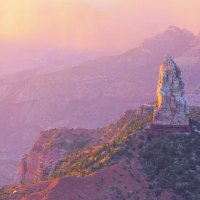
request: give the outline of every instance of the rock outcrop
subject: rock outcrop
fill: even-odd
[[[189,110],[188,101],[186,95],[185,97],[184,88],[184,83],[181,76],[181,71],[179,67],[175,63],[170,55],[165,55],[163,63],[160,68],[159,79],[157,87],[157,96],[153,119],[153,126],[158,126],[181,127],[188,127],[189,123],[189,117],[188,119]]]
[[[55,165],[59,160],[64,158],[68,154],[83,148],[89,145],[92,145],[94,141],[96,141],[99,136],[101,132],[101,129],[90,129],[92,130],[84,129],[78,129],[56,128],[58,129],[53,129],[41,132],[39,137],[31,149],[21,160],[18,167],[17,176],[15,181],[18,183],[20,182],[27,183],[41,179],[47,177],[51,172],[55,166]]]
[[[34,144],[31,149],[20,161],[15,182],[20,183],[29,183],[42,180],[51,177],[56,168],[59,168],[67,156],[72,155],[80,155],[80,157],[85,156],[85,152],[91,152],[108,143],[113,140],[120,135],[123,129],[131,122],[142,118],[150,115],[153,111],[153,104],[146,104],[141,106],[137,109],[124,112],[116,123],[103,128],[93,129],[73,129],[61,128],[51,129],[46,131],[42,131],[36,142]],[[80,154],[78,153],[80,150]]]

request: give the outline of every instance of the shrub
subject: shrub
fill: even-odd
[[[192,134],[188,136],[181,135],[175,136],[161,136],[157,138],[150,142],[148,146],[142,148],[140,152],[140,157],[143,168],[148,177],[149,180],[155,191],[161,191],[159,190],[169,189],[173,190],[176,194],[180,195],[186,200],[197,200],[197,197],[200,193],[200,189],[198,186],[200,183],[200,179],[196,177],[200,174],[200,136],[196,134]]]

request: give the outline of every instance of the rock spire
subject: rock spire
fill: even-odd
[[[160,68],[159,78],[157,86],[157,95],[155,109],[154,107],[153,125],[162,126],[187,126],[189,125],[189,121],[188,117],[189,109],[187,97],[185,96],[184,89],[184,83],[181,76],[181,71],[179,67],[175,63],[170,55],[166,55]]]

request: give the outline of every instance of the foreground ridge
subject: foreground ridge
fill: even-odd
[[[103,200],[131,200],[135,199],[142,200],[195,200],[199,199],[200,188],[196,186],[200,185],[200,147],[200,107],[189,107],[184,92],[184,85],[179,68],[170,56],[166,55],[161,66],[157,92],[157,100],[155,106],[151,103],[142,105],[137,110],[124,112],[116,123],[104,128],[92,130],[80,129],[69,129],[63,128],[48,130],[41,133],[40,136],[26,157],[22,161],[22,172],[19,178],[20,184],[12,186],[8,186],[0,189],[0,200],[36,200],[43,199],[50,200],[54,199],[59,200],[78,200],[82,199]]]

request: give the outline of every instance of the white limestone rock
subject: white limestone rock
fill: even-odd
[[[154,125],[158,125],[181,126],[188,126],[189,124],[189,117],[188,119],[189,110],[188,101],[186,95],[185,97],[184,88],[184,83],[181,76],[181,71],[179,67],[175,63],[170,55],[165,55],[163,63],[160,68],[159,79],[157,87],[157,95],[156,104],[154,110],[154,117],[153,123]]]

